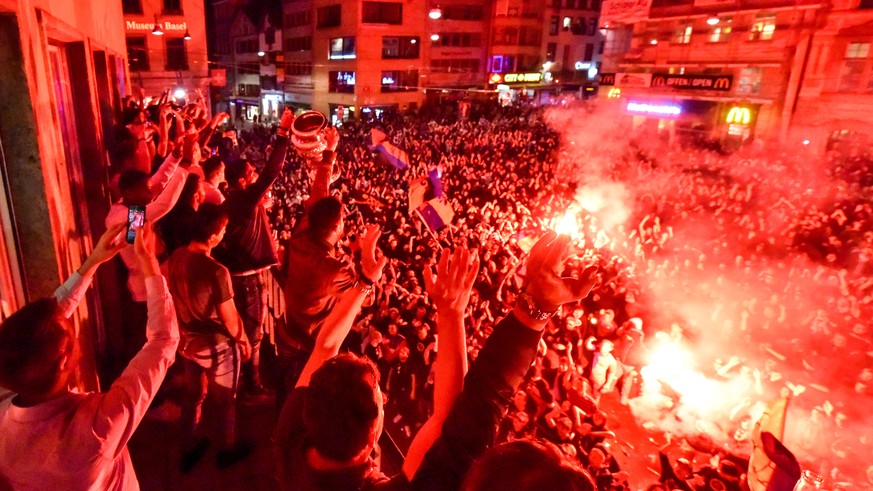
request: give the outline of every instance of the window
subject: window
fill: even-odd
[[[336,60],[349,59],[356,59],[355,48],[355,37],[344,37],[342,38],[334,38],[330,40],[328,59]]]
[[[309,10],[296,12],[285,14],[285,23],[284,21],[286,27],[294,27],[307,26],[311,24],[311,15]]]
[[[459,32],[449,32],[447,33],[439,33],[439,39],[433,43],[433,46],[438,47],[481,47],[481,33]]]
[[[418,82],[419,74],[415,69],[410,71],[383,71],[381,78],[381,92],[393,92],[416,91],[418,87]]]
[[[143,14],[141,0],[123,0],[122,5],[124,14]]]
[[[587,23],[585,17],[580,17],[571,25],[571,29],[572,34],[577,35],[587,35]]]
[[[189,70],[186,50],[186,43],[184,39],[180,38],[174,39],[166,39],[166,70]]]
[[[560,20],[558,16],[552,16],[550,20],[549,29],[549,34],[552,35],[557,35],[559,30],[559,22]]]
[[[240,54],[249,53],[257,53],[259,50],[259,43],[258,39],[249,39],[237,41],[236,46],[236,53]]]
[[[341,25],[341,4],[333,5],[319,8],[317,12],[317,27],[322,28],[337,27]]]
[[[867,62],[853,59],[848,59],[844,61],[840,76],[839,87],[839,92],[854,92],[859,90]]]
[[[873,9],[873,0],[861,0],[861,1],[858,8],[861,9]]]
[[[775,21],[776,21],[775,15],[758,15],[750,29],[749,40],[752,41],[762,41],[771,40],[776,27]]]
[[[310,63],[289,62],[285,64],[285,74],[293,76],[303,76],[312,75],[312,64]]]
[[[556,55],[557,47],[556,43],[548,43],[547,45],[546,56],[546,61],[550,62],[554,62],[555,60]]]
[[[562,22],[562,26],[564,31],[568,31],[570,29],[572,22],[572,18],[570,17],[564,17]]]
[[[570,46],[566,45],[563,50],[562,59],[562,65],[561,63],[562,70],[568,70],[571,68],[570,61]]]
[[[731,26],[732,18],[720,18],[718,24],[712,27],[709,36],[708,41],[713,43],[728,42],[732,28]]]
[[[589,22],[589,30],[588,35],[593,36],[597,34],[598,26],[598,18],[596,17],[592,17]]]
[[[493,55],[491,58],[490,71],[495,73],[512,72],[515,66],[515,57],[511,55]]]
[[[598,54],[602,55],[603,53],[604,55],[605,44],[604,40],[599,43]]]
[[[752,68],[743,68],[740,73],[739,82],[737,88],[737,94],[760,94],[761,85],[763,78],[763,69],[754,67]]]
[[[552,3],[551,1],[552,8],[559,9],[562,7],[562,1],[560,0],[552,0]]]
[[[480,64],[479,59],[474,58],[472,59],[432,59],[430,67],[433,72],[456,73],[477,73],[480,69]]]
[[[583,61],[589,62],[593,60],[594,48],[594,44],[592,43],[587,43],[585,49],[584,59]]]
[[[442,10],[443,12],[443,18],[446,20],[464,20],[477,21],[483,19],[483,8],[479,6],[466,5],[462,6],[448,6]]]
[[[418,59],[420,50],[420,37],[386,37],[382,37],[382,59]]]
[[[163,15],[182,15],[183,11],[182,10],[181,0],[163,0]]]
[[[566,8],[570,9],[575,8],[575,0],[566,0],[565,3]]]
[[[355,87],[355,71],[329,71],[329,92],[336,93],[354,93]]]
[[[312,43],[312,36],[304,36],[302,37],[286,38],[284,41],[284,51],[310,51]]]
[[[363,1],[363,23],[389,24],[396,25],[402,24],[402,3],[388,2],[375,2]]]
[[[869,53],[870,43],[850,43],[847,48],[846,54],[845,58],[850,59],[868,58]]]
[[[243,96],[256,97],[260,95],[260,90],[261,88],[259,84],[239,84],[238,89],[238,95]]]
[[[691,42],[691,37],[693,29],[691,25],[687,24],[681,24],[675,33],[674,37],[673,42],[677,44],[687,44]]]
[[[129,66],[131,71],[149,71],[149,65],[148,54],[145,37],[128,37],[126,40]]]

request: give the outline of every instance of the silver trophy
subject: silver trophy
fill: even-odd
[[[291,130],[291,143],[297,151],[309,164],[310,168],[314,170],[315,163],[322,163],[325,157],[324,152],[329,149],[329,134],[337,139],[336,129],[327,126],[327,118],[321,113],[317,111],[306,111],[295,118]],[[331,184],[341,176],[341,170],[335,160],[336,156],[333,154],[330,180]]]
[[[291,143],[302,157],[308,160],[315,161],[321,161],[323,153],[328,147],[328,143],[326,138],[327,120],[323,114],[317,111],[306,111],[295,118],[291,130]]]

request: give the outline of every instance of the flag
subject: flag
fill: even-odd
[[[421,207],[425,201],[425,196],[427,189],[427,179],[423,177],[409,181],[409,212],[411,213]]]
[[[450,205],[442,198],[434,198],[416,210],[426,225],[434,232],[451,223],[454,213]]]
[[[440,168],[437,167],[430,170],[427,178],[431,185],[433,190],[433,197],[437,198],[444,196],[444,191],[441,179],[442,172]]]
[[[783,471],[777,472],[778,467],[777,462],[784,459],[780,458],[774,461],[771,455],[776,455],[771,451],[768,456],[768,451],[774,448],[771,439],[779,440],[783,437],[788,398],[783,397],[770,401],[754,428],[751,440],[752,444],[752,452],[749,463],[748,480],[750,491],[779,491],[786,489],[783,485]],[[797,479],[787,489],[791,491]]]
[[[398,169],[403,170],[409,168],[409,158],[407,152],[389,142],[385,133],[375,128],[371,130],[371,138],[373,150],[377,151],[378,155],[378,159],[393,166]]]

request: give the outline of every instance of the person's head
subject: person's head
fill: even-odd
[[[600,349],[600,353],[604,354],[608,354],[613,352],[614,348],[614,344],[612,341],[608,340],[603,340],[601,343]]]
[[[388,334],[391,336],[396,336],[398,333],[398,325],[395,323],[390,323],[387,328]]]
[[[465,491],[500,491],[508,489],[519,491],[594,491],[596,488],[590,475],[569,459],[551,443],[523,439],[495,446],[475,462],[467,474],[461,489]]]
[[[378,371],[370,360],[350,354],[341,354],[329,360],[312,374],[304,404],[303,421],[313,448],[322,456],[340,463],[356,462],[368,457],[381,433],[384,416]]]
[[[147,113],[138,107],[129,107],[123,111],[123,121],[125,125],[142,125],[146,123],[147,119]]]
[[[178,203],[182,203],[187,205],[191,208],[196,211],[205,198],[205,193],[199,175],[192,173],[187,176],[187,177],[184,185],[179,197]]]
[[[0,386],[18,394],[24,400],[41,399],[65,389],[68,378],[74,372],[77,365],[78,351],[73,327],[69,321],[63,317],[55,300],[50,297],[32,302],[10,316],[0,327]]]
[[[404,345],[405,346],[401,346],[398,350],[398,358],[401,363],[405,363],[408,359],[410,352],[408,347]]]
[[[382,343],[383,338],[381,332],[375,329],[371,329],[369,338],[370,340],[370,344],[373,346],[377,346]]]
[[[523,411],[519,411],[512,417],[513,428],[516,433],[522,432],[527,426],[530,420],[530,419],[527,413]]]
[[[255,168],[246,160],[242,159],[227,164],[225,168],[225,175],[226,181],[231,189],[244,189],[256,179],[256,175]]]
[[[206,245],[211,248],[217,246],[223,239],[228,221],[227,213],[223,206],[208,204],[202,204],[198,210],[191,226],[191,241]]]
[[[153,198],[149,177],[146,173],[136,170],[126,170],[120,174],[118,181],[118,186],[125,204],[129,206],[134,205],[145,206],[151,202]]]
[[[429,328],[427,324],[423,323],[418,327],[418,328],[416,332],[419,340],[425,340],[428,336],[429,332]]]
[[[309,231],[317,238],[325,241],[332,245],[336,244],[342,236],[344,231],[343,216],[343,207],[341,202],[337,198],[330,196],[317,201],[308,212]]]
[[[205,160],[202,164],[205,180],[215,186],[225,181],[225,163],[217,156],[212,156]]]
[[[523,390],[518,390],[513,397],[513,403],[514,407],[518,410],[525,410],[527,406],[528,397],[527,393]]]

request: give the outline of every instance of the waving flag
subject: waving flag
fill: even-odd
[[[748,484],[751,491],[791,491],[800,477],[800,468],[795,458],[778,440],[783,437],[788,398],[783,397],[770,402],[759,420],[756,424],[751,438],[752,446],[752,454],[749,461]]]
[[[409,168],[409,158],[407,152],[389,142],[385,133],[375,128],[371,130],[372,147],[378,154],[377,159],[391,165],[399,170],[403,170]]]
[[[429,229],[435,232],[451,223],[454,216],[454,211],[448,202],[443,198],[434,198],[416,210],[423,222],[427,225]]]
[[[411,213],[419,208],[424,204],[428,186],[428,178],[421,177],[410,181],[409,188],[409,211]]]

